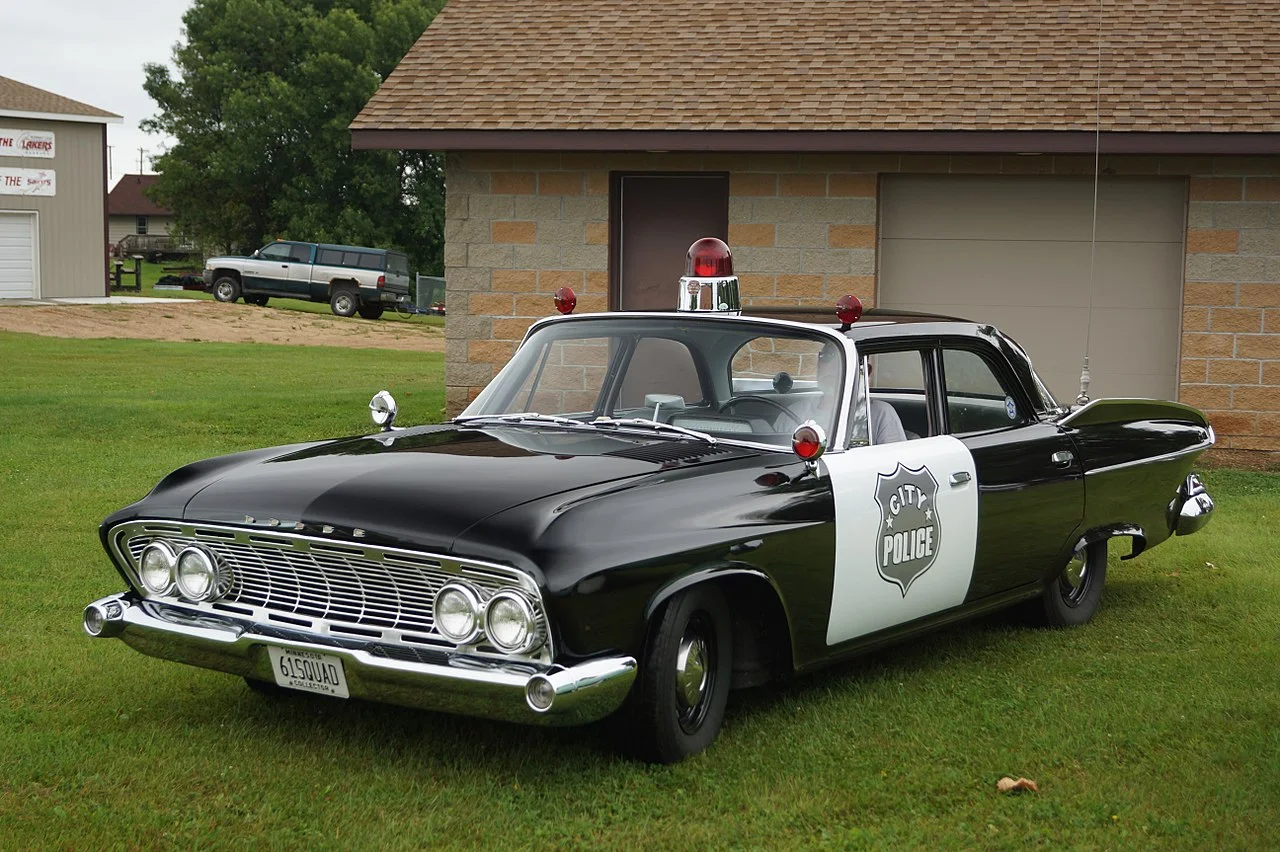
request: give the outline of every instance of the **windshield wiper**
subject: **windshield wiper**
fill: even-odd
[[[698,439],[713,445],[717,444],[717,439],[706,433],[659,421],[640,418],[625,418],[617,419],[606,417],[600,417],[586,424],[597,427],[616,427],[620,426],[648,428],[657,431],[664,431]]]
[[[462,425],[473,425],[489,423],[526,424],[536,425],[541,424],[551,424],[581,428],[590,428],[590,424],[573,418],[555,415],[545,415],[535,412],[521,412],[501,415],[476,415],[465,417],[455,417],[452,422]]]

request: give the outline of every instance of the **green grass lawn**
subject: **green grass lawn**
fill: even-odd
[[[143,657],[117,641],[90,640],[80,630],[82,606],[123,586],[97,541],[97,523],[111,511],[141,496],[167,471],[190,460],[261,445],[370,431],[366,400],[382,386],[397,394],[405,424],[439,419],[443,404],[442,356],[386,351],[243,345],[63,340],[0,333],[0,635],[0,846],[95,848],[182,846],[367,848],[484,847],[1017,848],[1276,848],[1280,815],[1280,572],[1273,536],[1280,527],[1280,475],[1214,470],[1206,475],[1220,512],[1203,534],[1170,542],[1131,562],[1112,561],[1104,606],[1090,626],[1070,631],[1034,630],[993,616],[785,685],[734,694],[721,738],[709,751],[674,767],[650,767],[616,756],[605,728],[545,730],[309,696],[272,699],[250,692],[238,678]],[[1040,793],[999,796],[994,785],[1002,775],[1033,777]],[[340,387],[318,377],[347,376]]]
[[[113,290],[114,295],[166,298],[214,300],[212,294],[203,291],[156,289],[156,285],[161,277],[172,273],[167,270],[196,269],[201,263],[197,260],[188,265],[180,260],[161,264],[142,262],[142,286],[140,292],[129,289]],[[327,302],[312,302],[299,299],[272,298],[266,306],[266,310],[283,310],[322,314],[332,316],[331,308]],[[440,316],[398,313],[389,309],[379,321],[410,323],[444,328],[445,318]],[[135,279],[127,273],[123,280],[125,284],[132,285]],[[126,271],[132,270],[131,261],[126,264]]]

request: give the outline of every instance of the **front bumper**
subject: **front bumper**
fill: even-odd
[[[118,637],[135,650],[148,655],[269,682],[275,680],[267,648],[273,646],[340,656],[351,696],[398,705],[529,724],[574,726],[603,718],[620,708],[636,675],[636,659],[623,656],[594,659],[570,667],[509,663],[395,646],[397,657],[387,656],[388,646],[311,636],[304,633],[144,600],[126,592],[97,600],[85,609],[85,631],[95,637]],[[549,707],[536,710],[528,697],[532,685],[537,684],[545,697],[548,681],[555,693]]]

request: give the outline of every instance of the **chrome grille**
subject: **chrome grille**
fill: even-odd
[[[485,599],[502,588],[522,588],[534,603],[542,636],[548,636],[538,588],[526,574],[512,569],[391,548],[342,543],[300,534],[269,532],[175,522],[141,521],[124,524],[111,536],[119,553],[127,559],[135,573],[143,550],[152,540],[163,539],[177,548],[196,542],[213,552],[234,577],[229,592],[215,602],[198,606],[218,611],[235,612],[328,633],[367,636],[385,641],[452,645],[434,631],[432,605],[436,593],[448,580],[467,580]],[[356,630],[344,630],[343,625],[357,626]]]

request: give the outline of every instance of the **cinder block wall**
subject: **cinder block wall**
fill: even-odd
[[[609,175],[611,171],[713,171],[730,173],[729,237],[746,302],[757,304],[829,304],[848,291],[875,305],[878,176],[883,173],[1028,174],[1091,175],[1093,156],[803,155],[606,155],[487,152],[450,155],[447,160],[446,280],[448,305],[446,367],[448,413],[460,411],[504,364],[533,320],[553,313],[551,293],[566,284],[578,292],[580,312],[608,308]],[[1103,157],[1103,175],[1186,176],[1189,184],[1180,400],[1209,411],[1222,448],[1280,450],[1280,158],[1191,158]]]

